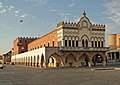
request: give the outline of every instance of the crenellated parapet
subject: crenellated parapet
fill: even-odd
[[[66,27],[76,27],[78,25],[74,22],[65,22],[64,25]]]
[[[101,24],[93,24],[92,27],[94,29],[102,29],[100,28],[105,29],[106,26]]]
[[[18,37],[18,39],[34,39],[34,40],[39,38],[35,37]]]
[[[76,27],[77,25],[77,23],[73,22],[65,22],[64,21],[60,22],[58,25],[57,23],[57,28],[61,26],[66,27]]]

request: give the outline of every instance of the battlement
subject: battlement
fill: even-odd
[[[18,39],[39,39],[36,37],[18,37]]]
[[[58,25],[57,23],[57,28],[61,26],[66,27],[76,27],[78,25],[74,22],[65,22],[64,21],[60,22]]]
[[[100,24],[94,24],[93,23],[92,28],[100,29],[101,28],[103,29],[107,26]]]

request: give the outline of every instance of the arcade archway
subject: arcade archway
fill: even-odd
[[[82,54],[79,59],[81,66],[88,66],[89,64],[89,59],[88,55],[84,54]]]
[[[93,56],[92,61],[94,66],[98,66],[103,64],[104,59],[103,56],[99,55],[101,54],[97,54]]]
[[[76,66],[75,64],[76,60],[75,56],[71,53],[66,57],[65,62],[66,66],[71,66],[69,67]]]
[[[62,58],[57,54],[55,53],[51,55],[48,59],[48,67],[62,67],[62,61],[63,63]]]

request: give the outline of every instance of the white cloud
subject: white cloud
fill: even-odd
[[[56,8],[50,7],[48,11],[55,12],[58,10],[54,9]]]
[[[21,18],[25,18],[27,15],[28,14],[24,14],[20,15]]]
[[[12,9],[14,9],[14,6],[8,6]]]
[[[106,10],[105,14],[107,15],[108,19],[109,19],[114,22],[116,23],[120,23],[120,0],[113,0],[108,3],[106,4],[105,5]]]
[[[73,20],[73,21],[77,23],[78,22],[80,21],[80,17],[78,17]]]
[[[19,10],[17,10],[13,12],[17,13],[16,14],[20,13]]]
[[[47,4],[47,0],[25,0],[25,1],[33,3],[35,5],[39,5],[37,4],[42,5]]]
[[[108,19],[113,22],[109,22],[105,25],[107,26],[106,31],[106,35],[108,36],[110,34],[119,33],[120,31],[119,26],[120,28],[120,0],[111,0],[111,1],[105,4],[105,10],[104,14],[106,15],[107,19]]]
[[[70,14],[64,11],[57,11],[57,13],[56,14],[61,17],[65,20],[68,20],[68,17]]]
[[[71,3],[73,4],[69,4],[69,6],[70,8],[76,5],[74,4],[76,3]]]
[[[27,14],[21,11],[19,11],[21,10],[14,7],[15,6],[9,5],[9,6],[1,2],[0,3],[0,14],[10,15],[13,16],[13,15],[17,17],[23,18],[27,17]]]
[[[75,6],[75,0],[71,0],[71,4],[69,4],[70,9],[71,8]]]
[[[48,11],[52,12],[56,12],[54,13],[61,17],[65,20],[68,20],[68,17],[70,14],[62,10],[55,9],[54,7],[49,7],[49,10]]]

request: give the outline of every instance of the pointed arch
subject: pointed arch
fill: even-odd
[[[40,60],[41,67],[44,67],[44,62],[45,62],[43,53],[41,56],[41,62]]]
[[[86,38],[85,44],[86,42],[86,47],[88,47],[88,40]]]
[[[79,58],[79,59],[81,66],[88,66],[88,63],[90,60],[87,54],[83,53]]]
[[[88,39],[89,42],[89,37],[88,36],[84,34],[81,38],[81,40],[84,39]]]
[[[82,47],[86,46],[85,45],[84,42],[84,38],[82,41]]]
[[[51,67],[61,67],[62,65],[63,60],[60,55],[56,54],[58,53],[54,53],[50,55],[48,59],[48,66]]]
[[[32,55],[31,57],[31,67],[32,65]]]
[[[76,60],[75,56],[71,53],[69,54],[68,55],[65,60],[65,62],[68,66],[72,67],[70,66],[74,66],[74,65],[76,61]]]
[[[39,67],[39,59],[40,59],[39,55],[37,55],[37,67]]]
[[[34,61],[33,64],[35,68],[36,62],[36,56],[34,56]]]
[[[97,53],[97,54],[94,55],[92,59],[92,61],[94,65],[95,67],[96,65],[101,63],[101,65],[104,60],[105,62],[105,59],[102,55]]]

